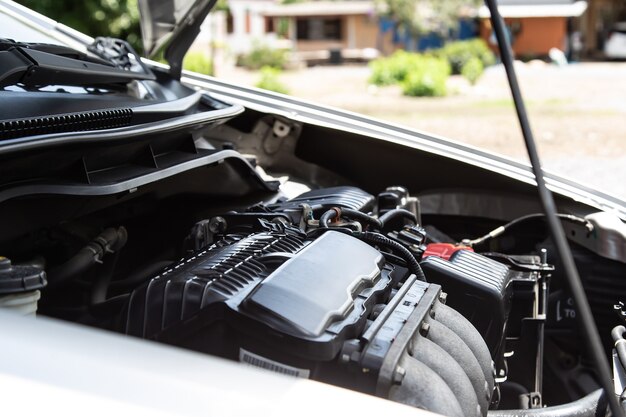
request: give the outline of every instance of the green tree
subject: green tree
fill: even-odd
[[[456,30],[458,25],[458,19],[466,13],[482,4],[482,0],[376,0],[378,14],[394,21],[399,29],[410,34],[416,38],[422,35],[433,32],[441,34],[445,38],[452,31]]]
[[[141,54],[141,38],[137,0],[17,0],[17,2],[79,31],[94,37],[99,36],[110,36],[126,40]]]

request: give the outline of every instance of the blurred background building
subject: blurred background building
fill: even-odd
[[[380,14],[380,4],[370,0],[305,1],[287,2],[276,0],[227,0],[224,10],[210,15],[203,27],[203,33],[195,47],[204,47],[208,44],[219,45],[235,55],[246,53],[256,45],[263,44],[273,48],[291,49],[297,58],[308,63],[343,60],[369,60],[381,55],[387,55],[398,49],[421,51],[442,46],[445,40],[481,37],[495,50],[495,41],[489,20],[489,13],[485,5],[459,11],[458,26],[446,32],[421,33],[419,37],[402,30],[394,21]],[[498,0],[507,25],[509,38],[516,56],[522,59],[547,58],[550,50],[556,47],[571,59],[602,58],[605,44],[621,21],[626,21],[626,0]]]

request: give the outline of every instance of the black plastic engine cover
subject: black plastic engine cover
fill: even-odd
[[[247,297],[243,304],[246,310],[255,314],[260,319],[287,333],[309,337],[320,337],[333,321],[344,319],[352,308],[365,311],[361,304],[365,300],[359,297],[363,290],[373,288],[380,277],[383,256],[374,248],[351,237],[340,233],[328,232],[298,253],[297,257],[291,259],[283,264],[255,288],[251,295]]]
[[[276,211],[282,211],[295,209],[299,210],[301,204],[308,204],[312,209],[314,213],[318,214],[332,207],[336,207],[347,208],[359,211],[366,212],[373,210],[376,201],[374,196],[356,187],[345,186],[341,186],[308,191],[290,200],[268,206],[270,208]]]
[[[360,334],[374,305],[385,301],[389,297],[394,267],[385,263],[381,253],[360,240],[331,230],[313,241],[307,241],[298,233],[287,230],[257,233],[246,237],[231,237],[173,266],[132,293],[125,314],[124,327],[127,334],[148,338],[233,358],[240,356],[239,348],[255,351],[279,351],[308,360],[327,361],[336,357],[344,341]]]

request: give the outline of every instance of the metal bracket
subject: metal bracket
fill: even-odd
[[[520,395],[520,403],[522,409],[534,409],[543,407],[542,398],[541,394],[538,392],[530,392],[532,393]]]

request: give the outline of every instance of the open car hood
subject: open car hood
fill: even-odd
[[[143,44],[146,56],[154,56],[164,48],[164,56],[170,65],[172,75],[179,78],[182,68],[182,59],[197,36],[200,30],[200,26],[217,1],[218,0],[139,0],[138,3],[140,15]]]

